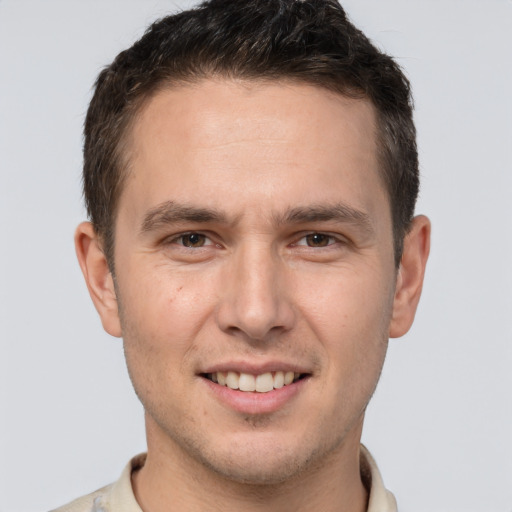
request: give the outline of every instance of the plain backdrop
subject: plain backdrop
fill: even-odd
[[[387,487],[395,493],[402,512],[512,512],[512,201],[512,2],[508,0],[348,0],[343,3],[353,21],[403,66],[413,85],[423,183],[418,212],[429,214],[433,224],[433,243],[424,292],[414,328],[401,340],[392,340],[380,385],[368,410],[363,440],[377,459]],[[142,409],[133,392],[125,369],[121,341],[105,335],[90,301],[75,258],[72,240],[75,226],[84,216],[80,188],[82,125],[93,82],[100,69],[142,34],[149,22],[189,3],[159,0],[119,1],[0,1],[0,512],[45,511],[115,480],[131,456],[145,450]]]

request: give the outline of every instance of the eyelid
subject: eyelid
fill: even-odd
[[[291,246],[301,247],[305,247],[313,249],[318,249],[327,248],[332,246],[338,243],[343,244],[348,243],[347,239],[341,235],[331,233],[322,231],[311,231],[302,233],[296,240],[298,241],[292,243]],[[320,235],[325,236],[332,240],[325,246],[320,246],[316,247],[307,245],[307,242],[303,243],[299,243],[302,241],[305,241],[307,237],[313,235]]]
[[[199,249],[203,247],[208,246],[219,245],[214,242],[211,235],[202,231],[198,230],[190,230],[183,232],[179,233],[169,236],[164,239],[164,244],[173,244],[177,245],[186,249]],[[179,242],[181,238],[183,242],[183,238],[191,235],[195,234],[205,237],[205,243],[203,246],[194,248],[195,247],[188,247]]]
[[[302,247],[312,249],[326,249],[337,244],[345,245],[350,243],[346,237],[338,233],[334,234],[332,232],[316,230],[312,230],[310,231],[304,231],[294,236],[294,241],[289,245],[293,247]],[[206,231],[198,230],[189,230],[167,236],[162,240],[162,244],[173,244],[185,249],[194,249],[196,250],[205,247],[216,246],[221,247],[221,244],[215,240],[215,234]],[[203,246],[194,248],[185,246],[182,242],[183,238],[195,234],[200,235],[205,237],[205,243]],[[325,246],[307,246],[306,238],[312,235],[321,235],[330,238],[329,243]]]

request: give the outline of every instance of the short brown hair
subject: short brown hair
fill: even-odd
[[[378,123],[379,160],[389,196],[393,226],[396,265],[400,262],[404,238],[412,219],[419,186],[418,160],[415,128],[412,117],[412,101],[409,82],[393,59],[373,46],[367,37],[352,24],[336,0],[209,0],[190,10],[166,17],[152,24],[141,39],[128,49],[120,53],[99,75],[85,121],[83,185],[87,211],[96,231],[103,241],[103,247],[112,272],[114,268],[114,230],[117,205],[122,189],[126,165],[123,143],[132,121],[146,100],[161,88],[211,77],[221,77],[254,80],[290,80],[319,86],[349,97],[370,99],[376,110]]]

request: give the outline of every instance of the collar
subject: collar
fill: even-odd
[[[374,459],[365,446],[361,444],[360,457],[360,464],[361,478],[369,493],[369,499],[367,512],[397,512],[397,503],[392,493],[385,488],[382,477]]]
[[[124,469],[119,479],[113,484],[105,489],[105,493],[95,497],[92,512],[105,512],[109,511],[114,512],[120,511],[127,512],[143,512],[135,498],[131,483],[131,476],[132,472],[141,468],[145,464],[146,454],[143,453],[136,456],[130,461]],[[385,488],[382,478],[375,461],[364,445],[361,445],[360,456],[361,477],[369,493],[369,499],[367,512],[397,512],[397,506],[396,501],[392,493]]]

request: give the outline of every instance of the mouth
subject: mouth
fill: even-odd
[[[200,376],[216,384],[238,391],[254,393],[265,393],[288,386],[306,378],[310,375],[309,374],[290,371],[282,371],[266,372],[261,374],[255,375],[247,373],[232,371],[219,371],[212,373],[204,373]]]

